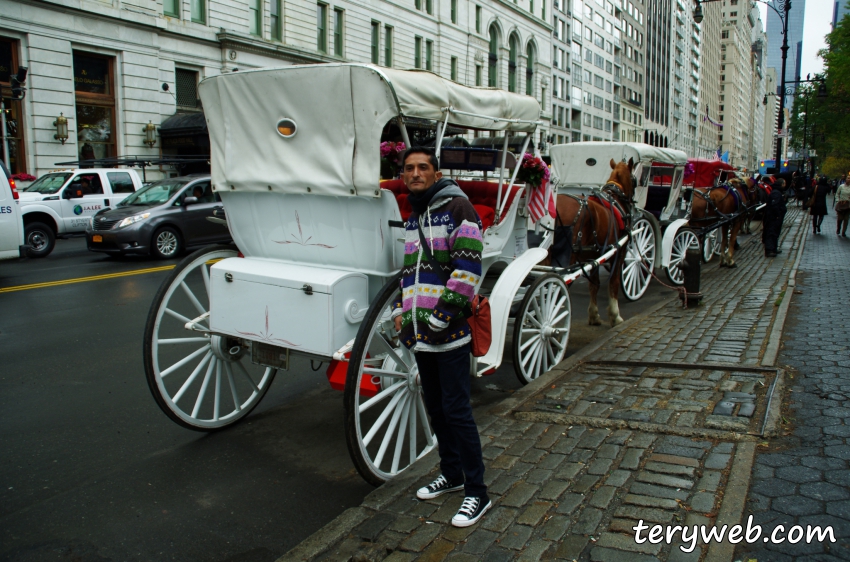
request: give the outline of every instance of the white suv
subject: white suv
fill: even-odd
[[[141,179],[135,170],[109,168],[105,169],[77,169],[53,171],[42,176],[20,193],[20,202],[24,225],[26,244],[30,246],[27,253],[29,257],[45,257],[52,252],[56,239],[76,234],[84,234],[95,214],[105,208],[112,207],[143,186]]]
[[[17,193],[14,186],[14,181],[4,163],[0,160],[0,260],[11,259],[22,257],[26,249],[23,245],[24,241],[23,225]]]

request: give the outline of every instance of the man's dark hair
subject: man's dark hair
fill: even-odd
[[[403,169],[407,159],[412,154],[424,154],[429,156],[429,160],[435,171],[439,171],[439,164],[434,150],[430,148],[419,146],[413,146],[405,151],[402,158],[402,169]]]

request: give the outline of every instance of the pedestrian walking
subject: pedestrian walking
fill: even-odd
[[[413,352],[418,369],[426,408],[438,441],[441,474],[435,481],[417,491],[416,496],[422,500],[432,499],[449,492],[464,490],[465,498],[451,525],[465,527],[475,524],[491,506],[484,480],[484,467],[480,440],[470,401],[470,367],[471,335],[467,320],[469,306],[482,273],[481,256],[483,248],[480,220],[473,206],[454,180],[443,178],[434,151],[415,146],[406,151],[402,160],[402,178],[410,193],[408,198],[413,210],[405,226],[405,255],[400,294],[394,304],[393,316],[400,340]]]
[[[826,177],[819,178],[812,195],[808,201],[808,205],[812,219],[813,234],[820,234],[823,217],[827,215],[827,205],[826,201],[829,190],[829,186]]]
[[[845,182],[839,186],[836,193],[834,205],[837,215],[837,229],[836,234],[846,238],[846,233],[848,225],[850,221],[850,185]]]
[[[763,178],[763,185],[768,193],[763,218],[763,240],[765,251],[765,257],[776,257],[781,251],[778,247],[778,242],[784,217],[787,210],[784,198],[781,191],[770,178]]]

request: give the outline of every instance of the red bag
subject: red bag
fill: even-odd
[[[470,329],[472,340],[472,355],[475,357],[482,357],[487,353],[491,345],[492,339],[491,312],[489,301],[486,297],[479,295],[475,295],[472,300],[470,305],[472,313],[467,319]]]

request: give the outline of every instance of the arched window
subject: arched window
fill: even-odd
[[[511,34],[509,41],[509,59],[508,68],[509,72],[508,81],[508,90],[511,92],[517,92],[517,71],[518,45],[518,41],[516,35]]]
[[[488,74],[488,86],[493,87],[498,87],[498,54],[499,42],[498,31],[495,25],[491,25],[489,32],[489,51]]]
[[[527,56],[526,79],[526,95],[534,96],[535,92],[534,75],[535,53],[533,44],[529,43],[527,47]]]

